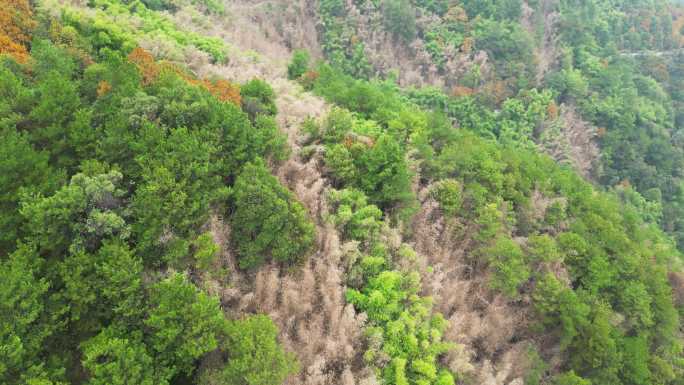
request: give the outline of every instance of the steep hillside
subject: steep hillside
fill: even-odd
[[[347,3],[332,0],[320,2],[320,34],[324,53],[332,64],[355,76],[387,75],[396,70],[400,84],[433,85],[459,99],[472,98],[475,103],[497,110],[512,98],[523,98],[530,89],[550,89],[554,103],[544,121],[537,121],[526,136],[559,161],[567,160],[586,176],[609,188],[627,182],[649,201],[662,206],[662,215],[656,219],[667,232],[680,239],[681,195],[682,147],[678,137],[681,126],[680,88],[682,55],[681,9],[667,2],[537,1],[472,2],[422,1],[356,1]],[[453,112],[452,118],[462,122],[463,116]],[[501,136],[494,128],[492,135]]]

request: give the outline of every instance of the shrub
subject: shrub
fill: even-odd
[[[292,264],[302,262],[313,246],[315,235],[315,228],[301,203],[296,200],[292,193],[280,184],[276,178],[272,176],[261,159],[244,166],[234,185],[232,199],[234,207],[231,219],[232,229],[232,240],[237,249],[240,267],[246,269],[258,267],[270,258],[282,263]]]
[[[11,128],[7,129],[0,129],[0,185],[0,209],[4,213],[0,217],[0,256],[10,252],[21,234],[21,216],[18,211],[21,192],[49,192],[56,183],[59,175],[53,172],[48,162],[48,153],[35,151],[29,142],[28,137],[17,132]]]
[[[202,270],[208,270],[216,260],[219,250],[219,248],[214,241],[211,232],[206,232],[197,237],[197,239],[193,242],[194,250],[194,256],[198,268]]]
[[[157,362],[168,368],[174,374],[182,372],[189,375],[193,373],[195,361],[206,353],[217,348],[225,323],[218,299],[210,297],[196,287],[181,274],[176,273],[157,283],[151,288],[149,296],[150,308],[148,315],[144,323],[149,332],[148,345],[151,351],[155,353]]]
[[[527,249],[532,261],[539,262],[556,262],[562,260],[555,240],[547,234],[542,235],[533,235],[528,238]]]
[[[143,385],[168,384],[168,374],[154,366],[154,362],[141,339],[140,333],[124,336],[119,335],[113,328],[108,328],[83,344],[83,365],[90,375],[88,383],[94,385],[125,385],[134,383]]]
[[[438,201],[446,216],[453,216],[457,214],[461,207],[463,201],[461,184],[457,181],[453,179],[446,179],[438,182],[432,187],[431,192],[434,199]]]
[[[97,249],[104,238],[114,238],[127,239],[131,230],[122,217],[121,199],[125,192],[119,188],[122,174],[116,171],[112,172],[91,177],[81,174],[74,175],[68,185],[64,186],[53,195],[48,197],[28,197],[22,204],[21,213],[25,218],[27,231],[43,253],[48,254],[60,255],[68,250],[75,252],[83,250],[92,251]]]
[[[0,259],[0,275],[3,281],[0,287],[0,338],[2,342],[3,356],[0,366],[0,382],[10,384],[17,378],[23,377],[29,371],[40,367],[40,357],[45,345],[44,341],[52,332],[55,327],[49,324],[52,319],[46,306],[47,293],[50,283],[39,275],[41,269],[42,261],[33,248],[25,245],[20,245],[18,249],[6,259]]]
[[[243,109],[249,116],[253,122],[258,114],[264,114],[273,116],[277,114],[277,108],[275,104],[275,95],[273,90],[268,83],[260,79],[255,78],[242,85],[240,89],[241,100]]]
[[[415,10],[408,0],[384,0],[382,5],[385,24],[386,29],[395,35],[407,41],[410,41],[414,39],[416,32],[416,19]]]
[[[305,50],[295,50],[293,54],[292,59],[287,69],[288,77],[291,80],[299,79],[303,75],[307,72],[310,58],[309,53]]]
[[[350,139],[350,143],[332,145],[327,147],[325,162],[335,177],[341,182],[362,190],[370,199],[372,203],[376,204],[383,209],[409,209],[413,201],[413,195],[410,189],[411,175],[404,151],[396,139],[389,135],[383,134],[374,142],[366,143]]]
[[[333,107],[326,117],[322,125],[322,139],[327,143],[340,143],[347,133],[352,130],[354,123],[354,118],[351,112],[345,109]]]
[[[276,162],[280,162],[286,160],[290,154],[290,149],[287,143],[287,136],[279,130],[276,120],[273,116],[263,115],[258,115],[253,124],[256,135],[255,141],[257,154],[261,154]]]
[[[392,361],[383,368],[382,375],[385,383],[392,384],[426,384],[430,383],[453,384],[452,374],[438,366],[438,356],[450,350],[452,345],[441,340],[447,323],[440,314],[432,315],[431,310],[431,303],[429,299],[417,295],[420,289],[420,277],[418,273],[405,273],[386,270],[370,278],[367,285],[360,291],[353,289],[347,290],[347,300],[359,310],[366,312],[370,321],[379,328],[370,328],[369,332],[377,332],[382,341],[382,352],[368,351],[365,355],[367,359],[380,355],[391,357]]]
[[[363,242],[367,242],[375,240],[382,226],[382,212],[374,205],[368,204],[366,195],[360,191],[352,189],[345,189],[343,190],[332,190],[329,194],[329,200],[332,206],[336,208],[335,213],[332,217],[334,224],[342,227],[345,237]]]
[[[291,374],[297,373],[299,369],[297,362],[293,355],[284,351],[277,341],[278,329],[267,315],[255,315],[242,320],[230,321],[225,328],[225,338],[221,348],[228,353],[228,361],[218,377],[226,384],[265,385],[280,385]]]
[[[510,238],[501,237],[496,240],[493,246],[485,249],[484,253],[494,271],[494,275],[491,283],[493,287],[512,297],[516,297],[518,293],[518,288],[529,279],[530,273],[524,253],[518,244]]]
[[[583,378],[575,374],[575,372],[571,370],[571,371],[567,372],[557,375],[554,379],[554,385],[592,385],[591,381]]]

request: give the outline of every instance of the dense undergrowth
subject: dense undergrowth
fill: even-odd
[[[339,0],[321,1],[320,13],[323,24],[322,43],[328,61],[343,72],[358,77],[386,76],[400,68],[378,70],[368,61],[369,53],[359,35],[372,36],[383,31],[394,37],[396,46],[405,46],[417,56],[425,49],[432,57],[431,61],[445,78],[455,99],[450,100],[445,96],[426,101],[452,112],[456,109],[480,108],[484,116],[476,121],[459,121],[463,127],[498,135],[500,129],[491,119],[493,113],[488,110],[510,107],[511,98],[528,99],[535,89],[555,101],[545,125],[542,118],[525,131],[514,131],[521,140],[535,142],[543,149],[552,139],[552,128],[569,122],[557,122],[558,105],[578,106],[581,116],[596,127],[597,141],[602,149],[600,158],[593,167],[592,174],[606,188],[629,183],[652,205],[661,207],[654,220],[682,246],[682,178],[680,171],[684,163],[681,135],[682,85],[681,19],[667,1],[646,2],[560,1],[464,1],[454,4],[444,1],[355,1],[353,10]],[[491,65],[458,60],[459,56],[470,60],[477,52],[485,52]],[[365,17],[371,20],[382,16],[383,24],[361,24]],[[446,61],[456,62],[457,68],[444,68]],[[463,118],[462,114],[451,114],[451,118]]]
[[[565,358],[556,379],[558,383],[632,384],[677,383],[683,371],[678,309],[674,307],[667,271],[681,269],[681,258],[673,242],[650,219],[653,207],[628,185],[611,192],[599,192],[568,167],[559,167],[553,160],[524,144],[538,119],[542,118],[550,101],[549,94],[530,93],[526,99],[510,99],[499,113],[486,115],[457,101],[453,110],[460,122],[478,122],[473,126],[482,130],[456,129],[444,114],[420,109],[391,82],[355,80],[325,65],[317,67],[318,78],[312,89],[344,109],[333,110],[319,128],[311,128],[325,147],[325,164],[341,186],[356,188],[333,194],[333,201],[339,206],[336,220],[344,224],[345,235],[364,243],[368,254],[357,261],[359,272],[351,275],[362,289],[349,291],[349,299],[387,333],[394,334],[392,321],[384,317],[393,312],[383,308],[410,294],[399,282],[412,279],[414,268],[399,273],[393,269],[412,258],[406,249],[400,259],[372,242],[374,231],[380,226],[381,213],[366,201],[382,207],[387,219],[395,222],[410,217],[412,196],[411,179],[430,187],[456,232],[473,233],[475,241],[469,254],[492,271],[491,286],[515,300],[522,295],[531,296],[539,318],[537,327],[555,335]],[[387,383],[396,383],[397,366],[403,369],[407,353],[392,349],[392,341],[382,341],[393,364],[384,368],[383,377]],[[409,383],[420,383],[420,373],[408,366]],[[438,353],[444,347],[436,340],[431,345]],[[411,299],[404,303],[411,310]]]

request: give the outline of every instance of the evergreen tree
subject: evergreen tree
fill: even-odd
[[[232,232],[232,239],[237,249],[240,267],[245,268],[254,268],[271,259],[281,263],[295,264],[303,261],[313,246],[315,234],[315,228],[302,204],[297,201],[291,192],[281,185],[275,177],[270,174],[263,161],[258,160],[244,166],[233,187],[232,199],[234,208],[231,216]]]

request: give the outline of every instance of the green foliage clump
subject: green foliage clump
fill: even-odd
[[[194,242],[194,258],[196,259],[198,268],[202,270],[208,270],[215,261],[218,255],[219,250],[219,246],[214,242],[212,234],[210,232],[206,232],[197,237],[197,238]]]
[[[574,371],[570,371],[561,374],[555,377],[554,382],[555,385],[591,385],[592,383],[591,381],[583,378],[575,374]]]
[[[412,197],[410,191],[410,175],[405,155],[397,141],[387,135],[382,135],[370,146],[362,142],[352,143],[349,147],[339,144],[332,146],[326,156],[326,164],[341,182],[360,189],[369,195],[372,202],[380,205],[384,208],[399,207],[410,205]]]
[[[149,341],[149,347],[154,352],[158,362],[173,374],[181,372],[191,374],[194,369],[194,362],[204,354],[217,348],[220,334],[225,321],[219,306],[218,299],[207,296],[180,274],[176,273],[152,286],[150,290],[150,309],[144,323],[150,334]]]
[[[177,129],[156,146],[159,150],[153,153],[141,155],[138,160],[142,169],[141,182],[133,197],[131,204],[135,221],[133,228],[138,240],[138,248],[146,255],[159,255],[160,259],[170,262],[176,261],[187,253],[189,245],[186,239],[194,234],[194,229],[206,221],[209,208],[214,203],[227,196],[228,191],[223,185],[212,159],[218,158],[218,149],[209,141],[205,141],[198,132],[190,132],[184,129]],[[155,156],[165,154],[163,158]]]
[[[303,261],[313,246],[315,235],[315,228],[302,204],[298,202],[291,192],[281,185],[270,173],[263,162],[259,160],[244,166],[235,183],[232,194],[233,210],[230,221],[233,227],[232,238],[238,252],[240,267],[247,269],[255,268],[271,259],[281,263],[296,264]]]
[[[0,209],[4,213],[0,218],[0,256],[8,253],[14,248],[14,244],[21,235],[21,216],[17,213],[22,194],[49,193],[55,186],[55,182],[59,179],[59,174],[52,170],[48,162],[48,153],[36,151],[31,145],[27,136],[8,128],[0,131],[0,178]]]
[[[343,229],[343,233],[347,238],[370,242],[376,240],[381,228],[382,211],[377,206],[369,204],[366,195],[360,191],[352,189],[345,189],[343,190],[332,190],[329,195],[328,199],[333,206],[336,207],[335,213],[332,217],[335,224]]]
[[[279,162],[286,160],[290,154],[290,150],[287,143],[287,136],[279,130],[275,117],[258,113],[253,124],[256,132],[255,139],[257,145],[259,149],[258,152],[269,156],[272,161]]]
[[[439,181],[432,187],[431,192],[434,199],[439,203],[441,208],[447,216],[455,216],[459,211],[463,203],[462,188],[458,181],[451,179],[446,179]]]
[[[337,182],[363,191],[373,203],[384,209],[397,209],[405,214],[411,211],[414,201],[413,195],[410,190],[411,174],[402,143],[395,135],[383,133],[380,127],[372,121],[356,118],[348,111],[341,109],[332,109],[323,124],[321,137],[326,145],[325,162]]]
[[[428,313],[431,305],[429,299],[416,296],[419,289],[419,278],[417,273],[406,274],[396,271],[382,271],[377,276],[371,277],[362,291],[352,290],[347,291],[347,298],[357,309],[366,312],[376,326],[367,332],[382,335],[382,351],[393,359],[384,369],[382,378],[389,383],[410,383],[435,382],[438,378],[445,383],[454,383],[450,374],[436,365],[437,357],[449,350],[450,345],[440,341],[447,322],[439,315],[432,317],[420,316]],[[371,361],[379,352],[370,349],[364,357]]]
[[[218,341],[222,338],[225,321],[218,306],[218,301],[201,292],[181,274],[175,274],[151,286],[148,293],[147,313],[141,324],[135,323],[127,325],[122,320],[102,330],[99,334],[83,343],[84,358],[83,363],[89,374],[91,382],[99,384],[127,384],[131,382],[146,384],[168,384],[174,376],[181,373],[190,374],[194,369],[195,360],[218,346]],[[145,329],[136,329],[144,324]]]
[[[95,385],[125,385],[133,383],[144,385],[168,384],[168,377],[155,372],[153,360],[147,351],[140,335],[128,337],[119,336],[113,328],[107,328],[95,337],[85,342],[83,346],[84,352],[83,366],[90,374],[89,383]]]
[[[408,0],[384,0],[382,4],[384,20],[386,29],[397,36],[407,41],[411,41],[415,37],[416,31],[416,18],[414,8]]]
[[[275,95],[270,85],[263,80],[255,78],[242,85],[240,89],[240,93],[242,98],[242,109],[249,114],[251,120],[254,121],[258,115],[262,114],[272,116],[277,115],[277,108],[275,102]]]
[[[415,252],[405,244],[393,256],[380,241],[381,223],[381,211],[375,206],[367,204],[367,199],[363,193],[357,190],[330,191],[329,199],[335,212],[330,216],[334,223],[342,229],[345,238],[360,242],[368,254],[352,262],[349,280],[355,288],[347,290],[347,300],[359,310],[367,313],[371,326],[365,330],[370,345],[364,356],[365,361],[378,366],[380,377],[387,383],[419,384],[423,383],[454,384],[453,376],[448,370],[438,367],[438,357],[450,350],[451,345],[441,340],[447,323],[440,314],[433,314],[431,299],[420,296],[420,277],[418,273],[392,269],[393,258],[403,259],[406,264],[416,260]]]
[[[373,72],[370,64],[366,56],[365,45],[359,41],[354,41],[350,38],[354,33],[355,27],[348,22],[346,4],[341,0],[325,0],[319,2],[318,8],[321,21],[325,27],[321,41],[322,48],[325,54],[332,66],[346,73],[357,77],[368,78]]]
[[[225,328],[225,338],[222,344],[223,351],[229,352],[229,359],[225,366],[215,377],[226,383],[252,385],[280,385],[291,374],[298,373],[299,367],[293,355],[285,352],[277,341],[278,330],[271,319],[264,315],[255,315],[247,318],[228,322]]]
[[[74,28],[80,34],[85,37],[96,52],[106,48],[127,53],[137,46],[139,41],[146,39],[154,41],[161,46],[168,46],[165,59],[176,60],[183,60],[183,49],[192,46],[209,54],[212,60],[216,62],[225,62],[227,48],[221,39],[213,37],[208,37],[192,32],[181,30],[170,17],[154,10],[157,7],[161,8],[170,3],[165,0],[154,0],[147,2],[136,2],[130,6],[121,0],[97,0],[87,12],[83,9],[73,6],[62,6],[64,14],[63,19],[66,25]],[[218,9],[213,0],[204,1],[209,9]],[[151,5],[149,9],[145,4]]]
[[[517,77],[519,82],[525,82],[529,76],[532,69],[531,57],[532,59],[533,42],[530,36],[517,22],[497,21],[489,19],[482,19],[475,24],[473,35],[475,40],[475,47],[487,51],[492,57],[496,58],[497,70],[500,76],[505,78],[515,75],[518,70],[520,73]]]
[[[417,6],[424,8],[430,11],[439,15],[443,15],[448,9],[450,4],[448,0],[417,0],[416,2]]]
[[[466,0],[461,2],[462,6],[471,17],[479,16],[483,17],[492,18],[499,20],[517,20],[521,15],[522,0],[505,0],[501,1],[491,0]]]
[[[290,80],[298,79],[308,70],[310,58],[308,51],[300,49],[301,50],[294,50],[291,61],[287,68],[287,73]]]
[[[48,295],[49,281],[41,276],[42,260],[29,245],[20,245],[8,258],[0,261],[0,274],[3,278],[3,283],[0,287],[0,346],[2,353],[2,362],[0,362],[0,379],[6,383],[25,381],[40,378],[44,373],[46,368],[42,364],[40,357],[45,340],[53,333],[55,327],[51,323],[50,309],[45,304]]]
[[[126,214],[121,202],[124,192],[119,186],[122,176],[121,172],[113,171],[106,174],[102,174],[91,177],[84,174],[75,174],[68,185],[63,187],[50,197],[33,196],[22,203],[21,212],[25,219],[27,231],[43,253],[51,253],[58,255],[65,251],[77,252],[83,250],[92,251],[98,248],[102,239],[114,237],[124,240],[130,236],[130,229],[124,218]]]
[[[98,306],[106,308],[104,315],[111,311],[113,316],[127,323],[137,323],[142,318],[145,307],[144,288],[142,279],[143,265],[142,259],[134,253],[126,243],[116,240],[107,240],[98,251],[96,256],[95,273],[95,287],[101,302]]]
[[[198,5],[204,8],[209,13],[223,14],[225,11],[224,4],[216,0],[144,0],[143,2],[150,10],[167,10],[173,12],[177,11],[177,10],[190,5]]]
[[[559,251],[555,239],[547,234],[543,234],[541,235],[533,235],[528,237],[527,248],[527,252],[530,258],[535,261],[555,263],[553,262],[558,262],[563,258]]]
[[[517,296],[519,287],[529,279],[530,273],[525,256],[520,246],[512,240],[507,238],[500,238],[495,241],[493,245],[483,251],[485,256],[494,270],[494,276],[491,282],[492,286],[513,297]]]

